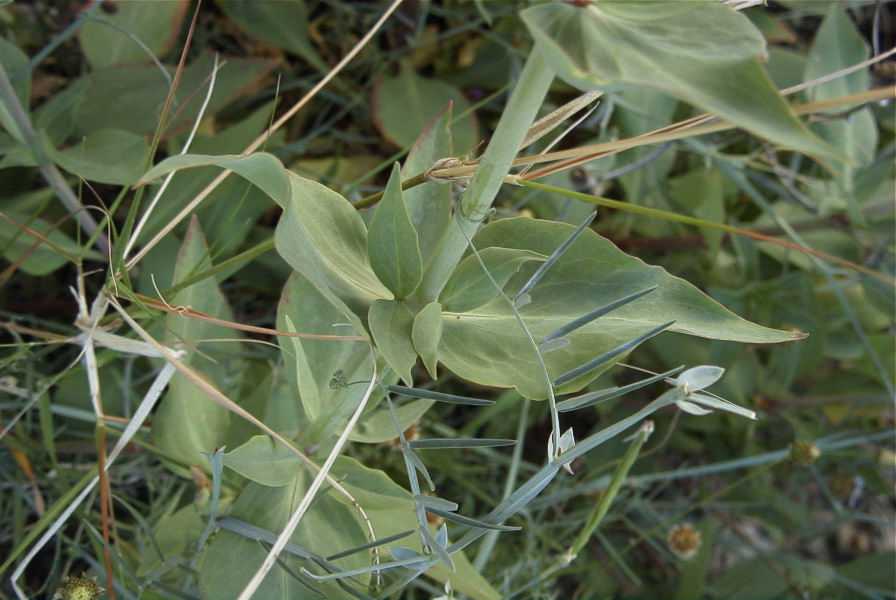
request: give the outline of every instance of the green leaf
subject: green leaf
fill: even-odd
[[[382,471],[368,468],[348,457],[339,457],[334,464],[333,473],[364,508],[369,516],[377,538],[383,538],[417,527],[413,498],[410,493],[395,483]],[[440,564],[430,568],[426,575],[442,582],[450,581],[453,589],[476,600],[497,600],[502,597],[473,567],[461,551],[452,555],[456,572],[451,572]],[[409,546],[418,552],[422,551],[418,535],[385,546],[386,551],[396,547]],[[332,495],[336,499],[345,502],[344,496]]]
[[[788,148],[815,155],[841,158],[832,148],[811,134],[796,117],[774,86],[758,60],[765,55],[765,40],[747,18],[721,3],[666,2],[651,0],[603,0],[583,6],[555,3],[537,6],[522,11],[522,17],[541,50],[561,78],[582,89],[627,84],[643,85],[659,89],[717,115],[755,134]]]
[[[373,113],[374,123],[384,136],[399,147],[410,147],[432,120],[437,117],[449,101],[453,103],[454,109],[458,114],[464,113],[471,107],[461,91],[449,84],[435,79],[429,79],[418,76],[410,65],[404,64],[397,76],[384,78],[375,84],[373,98]],[[474,115],[470,114],[451,124],[455,152],[468,152],[479,140],[479,127]]]
[[[724,186],[725,180],[720,171],[716,169],[696,168],[686,174],[667,180],[669,194],[679,207],[683,208],[689,213],[698,218],[711,222],[724,223],[725,219]],[[717,230],[703,229],[701,233],[706,241],[710,260],[718,256],[721,241],[724,236],[723,232]]]
[[[412,330],[412,338],[413,346],[433,380],[437,379],[438,349],[442,333],[442,306],[437,302],[428,303],[414,318]]]
[[[183,375],[176,373],[153,419],[152,442],[166,455],[174,458],[187,465],[201,465],[208,468],[208,460],[204,453],[211,453],[226,441],[230,417],[229,411],[209,398],[203,391]],[[238,388],[240,370],[237,365],[238,348],[231,344],[227,346],[228,354],[212,353],[215,363],[207,358],[214,346],[202,346],[202,356],[197,351],[197,344],[209,338],[234,338],[237,334],[233,330],[198,319],[186,318],[174,312],[168,315],[165,325],[168,332],[164,343],[174,347],[184,347],[188,354],[180,360],[197,369],[224,392]],[[214,317],[231,320],[233,316],[225,298],[212,277],[185,288],[167,300],[174,306],[186,306]],[[177,258],[174,280],[175,284],[196,272],[210,267],[208,248],[197,218],[193,217]]]
[[[352,441],[364,443],[380,443],[396,439],[398,435],[389,412],[388,408],[380,408],[364,415],[349,437]],[[419,420],[434,403],[435,401],[427,399],[419,399],[397,406],[394,411],[400,428],[403,432]]]
[[[203,598],[232,598],[242,590],[259,567],[268,553],[267,549],[256,541],[222,528],[211,540],[200,564],[199,583]],[[289,541],[318,555],[332,555],[346,549],[361,545],[369,541],[356,509],[338,501],[335,494],[319,494]],[[252,483],[247,485],[235,502],[230,516],[240,519],[275,535],[282,530],[306,492],[310,481],[309,475],[300,469],[289,484],[279,487],[270,487]],[[307,586],[296,579],[280,565],[284,564],[297,575],[303,567],[318,573],[323,573],[310,562],[284,553],[253,597],[264,600],[318,598]],[[340,569],[349,570],[366,566],[370,560],[365,552],[351,555],[333,561]],[[315,583],[328,598],[348,599],[353,597],[334,583]]]
[[[428,181],[403,192],[405,202],[412,223],[418,234],[421,254],[424,266],[429,262],[451,218],[452,197],[451,184],[446,182]],[[450,102],[448,107],[433,120],[420,134],[410,151],[402,167],[402,178],[409,178],[419,175],[430,168],[439,160],[453,155],[453,143],[450,123],[453,117],[453,106]]]
[[[293,481],[302,465],[297,456],[281,444],[264,435],[256,435],[240,446],[231,451],[224,454],[224,465],[250,480],[265,486],[278,487],[287,485]]]
[[[124,2],[115,5],[116,10],[110,14],[100,11],[98,18],[86,20],[78,34],[78,39],[85,57],[92,68],[97,69],[118,65],[146,63],[152,60],[147,49],[160,60],[179,38],[180,27],[190,3],[186,0],[175,0],[160,3]]]
[[[112,129],[103,129],[90,133],[79,140],[75,140],[64,149],[58,150],[47,141],[45,145],[49,158],[63,169],[86,180],[109,184],[130,185],[138,180],[146,162],[149,148],[144,137],[127,131]]]
[[[326,69],[326,65],[315,51],[308,37],[309,26],[308,21],[308,12],[304,0],[279,0],[275,2],[259,2],[255,0],[218,0],[217,4],[229,18],[250,35],[255,38],[279,48],[292,52],[303,58],[315,67]]]
[[[400,300],[407,297],[415,290],[421,279],[423,268],[417,233],[410,220],[401,189],[401,174],[397,162],[394,166],[382,199],[376,208],[370,224],[368,242],[368,253],[373,270],[386,287]]]
[[[301,432],[302,442],[307,445],[320,444],[323,452],[335,432],[340,430],[364,393],[365,385],[345,385],[352,382],[369,380],[371,372],[370,350],[366,342],[292,337],[278,338],[286,369],[286,376],[294,398],[297,391],[306,422]],[[278,308],[277,329],[305,334],[340,336],[365,335],[362,323],[342,302],[326,289],[319,288],[299,273],[293,273],[285,285]]]
[[[169,157],[153,167],[140,178],[138,185],[144,185],[161,178],[172,172],[188,169],[213,166],[229,170],[244,178],[262,190],[281,207],[285,207],[290,194],[290,182],[285,169],[279,159],[268,153],[259,152],[248,155],[211,155],[185,154]]]
[[[588,311],[655,285],[656,290],[570,333],[570,345],[544,354],[550,376],[554,378],[627,341],[633,339],[670,320],[676,320],[670,331],[708,338],[755,343],[773,343],[801,339],[803,334],[776,330],[756,325],[737,316],[685,281],[624,253],[593,231],[587,230],[579,238],[531,291],[532,302],[519,310],[537,341]],[[474,310],[461,312],[445,311],[440,359],[445,366],[461,377],[485,385],[516,388],[526,397],[543,399],[546,395],[545,381],[530,342],[517,323],[507,302],[500,298]],[[516,248],[544,255],[549,254],[568,238],[574,228],[565,224],[522,218],[495,221],[483,228],[473,241],[478,248]],[[507,284],[511,292],[527,282],[533,268],[529,265]],[[588,376],[558,390],[562,393],[574,392],[599,374],[599,369]]]
[[[5,39],[0,38],[0,64],[2,64],[21,104],[27,110],[30,105],[31,75],[28,57],[15,45]],[[24,137],[13,119],[9,109],[5,102],[0,102],[0,124],[19,142],[24,142]]]
[[[368,316],[369,327],[377,348],[381,352],[389,366],[409,385],[413,385],[411,371],[416,361],[417,355],[412,342],[412,331],[414,319],[414,315],[406,305],[398,301],[376,300],[371,306]]]
[[[835,180],[840,189],[837,195],[846,198],[851,220],[856,224],[865,225],[865,219],[854,192],[855,169],[870,164],[874,159],[878,141],[877,125],[870,109],[864,109],[844,117],[821,122],[815,125],[819,134],[833,146],[839,149],[850,159],[849,163],[836,166]],[[834,2],[816,35],[807,60],[805,75],[806,79],[814,79],[853,65],[868,58],[869,50],[862,36],[843,7]],[[809,89],[808,97],[816,102],[867,90],[870,84],[870,71],[866,68]]]
[[[52,272],[67,263],[67,259],[35,237],[23,232],[15,225],[4,219],[0,219],[0,251],[7,261],[19,264],[19,268],[30,275],[41,276]],[[91,260],[98,260],[102,258],[96,251],[83,249],[70,237],[41,218],[32,219],[27,215],[10,212],[7,216],[14,222],[32,229],[40,233],[61,249],[73,256],[79,256]]]
[[[357,313],[362,315],[374,299],[392,297],[391,293],[378,279],[369,262],[367,250],[367,230],[362,218],[351,204],[340,195],[313,181],[288,173],[290,181],[290,196],[276,230],[275,239],[277,251],[290,266],[321,288],[328,288]]]
[[[124,67],[117,66],[96,70],[75,81],[70,85],[84,85],[84,95],[73,116],[77,134],[84,135],[100,129],[120,129],[143,135],[152,135],[157,128],[161,111],[169,90],[169,82],[156,65],[135,65]],[[169,115],[171,119],[163,133],[168,136],[187,131],[193,125],[206,96],[214,63],[212,54],[203,54],[185,68],[176,94],[174,108]],[[228,57],[218,73],[214,90],[204,117],[210,117],[251,88],[274,67],[274,60]],[[169,77],[173,77],[174,67],[166,67]]]
[[[479,252],[482,263],[473,255],[468,256],[460,262],[440,295],[439,300],[446,311],[459,312],[466,312],[479,307],[498,297],[499,292],[483,268],[483,263],[493,279],[503,289],[512,276],[518,272],[524,264],[534,261],[544,262],[547,256],[526,250],[507,248],[490,247]]]

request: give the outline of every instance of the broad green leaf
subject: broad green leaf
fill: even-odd
[[[290,193],[290,182],[282,163],[273,155],[262,152],[246,155],[210,155],[188,154],[177,155],[166,159],[153,167],[140,178],[139,184],[144,185],[174,172],[187,169],[212,166],[230,170],[244,178],[262,190],[281,207],[285,206]]]
[[[140,553],[140,562],[137,572],[138,576],[144,577],[150,574],[156,569],[160,569],[166,560],[173,561],[179,559],[188,561],[195,553],[196,543],[205,525],[205,517],[199,507],[195,504],[189,504],[169,514],[165,514],[161,517],[152,531],[148,532],[152,539],[146,539],[144,543],[151,544],[153,548],[158,548],[158,552],[150,552]]]
[[[340,195],[317,183],[289,173],[291,195],[276,229],[275,239],[277,251],[290,266],[321,288],[329,288],[358,314],[363,314],[372,301],[379,298],[391,298],[392,294],[378,279],[369,262],[367,250],[367,230],[362,218],[347,200]]]
[[[415,290],[421,279],[423,268],[417,233],[409,217],[401,188],[401,173],[397,162],[394,166],[382,199],[375,209],[368,232],[368,253],[373,270],[386,287],[393,292],[396,299],[406,298]]]
[[[376,300],[372,305],[368,314],[369,327],[377,348],[381,352],[389,366],[409,385],[413,385],[411,371],[416,361],[417,355],[412,342],[412,331],[414,320],[414,315],[406,305],[398,301]]]
[[[805,65],[805,80],[815,79],[861,62],[869,57],[868,46],[845,10],[839,3],[834,2],[830,4],[827,14],[816,34]],[[866,90],[870,84],[870,74],[866,68],[810,88],[807,93],[813,101],[826,100]]]
[[[440,295],[439,300],[445,310],[453,312],[466,312],[479,307],[498,297],[499,291],[495,286],[495,282],[503,289],[512,276],[518,272],[525,263],[532,262],[544,262],[547,256],[526,250],[507,248],[493,247],[478,251],[482,262],[474,255],[469,255],[460,262]],[[489,277],[489,273],[494,282]]]
[[[279,48],[295,53],[316,67],[326,70],[326,65],[315,51],[308,37],[309,26],[308,21],[308,12],[304,0],[279,0],[275,2],[259,2],[255,0],[218,0],[218,4],[225,14],[250,35],[255,38]]]
[[[136,182],[144,168],[149,148],[143,136],[122,130],[110,129],[101,129],[86,135],[81,139],[74,140],[65,149],[59,150],[48,143],[44,144],[49,158],[63,169],[85,180],[111,184],[128,185]]]
[[[432,120],[438,116],[448,102],[452,102],[456,114],[465,113],[471,105],[459,90],[450,84],[434,79],[425,78],[416,74],[410,65],[404,64],[397,76],[384,78],[375,85],[373,99],[373,122],[386,138],[402,148],[411,146]],[[455,152],[463,153],[470,150],[479,142],[479,127],[474,115],[470,114],[451,124]]]
[[[149,63],[153,58],[147,53],[148,49],[157,59],[161,59],[179,38],[180,27],[190,3],[186,0],[169,0],[160,3],[137,2],[126,2],[116,3],[114,12],[108,13],[100,11],[95,19],[88,19],[81,28],[78,34],[79,43],[90,66],[95,69],[119,65]]]
[[[537,42],[537,46],[560,77],[582,89],[627,84],[643,85],[659,89],[717,115],[753,133],[788,148],[815,155],[841,158],[833,149],[811,134],[800,122],[774,87],[758,60],[765,55],[765,40],[748,19],[722,3],[604,0],[584,6],[556,3],[537,6],[522,11],[522,18]]]
[[[203,598],[234,598],[245,586],[260,566],[269,551],[257,541],[227,530],[219,530],[211,541],[200,563],[199,583]],[[356,509],[337,501],[333,493],[319,493],[297,528],[290,541],[318,555],[327,556],[369,542],[366,531]],[[289,484],[279,487],[269,487],[249,482],[234,503],[230,516],[277,535],[283,528],[303,497],[310,482],[310,475],[300,469]],[[253,597],[258,600],[297,600],[320,598],[278,564],[274,566]],[[279,560],[297,575],[303,567],[317,573],[323,573],[319,567],[284,552]],[[353,569],[367,566],[369,559],[367,553],[358,553],[333,561],[341,569]],[[339,600],[354,598],[335,584],[314,582],[315,587],[321,590],[325,597]]]
[[[224,465],[250,480],[265,486],[278,487],[287,485],[294,480],[298,471],[302,468],[302,464],[294,453],[279,443],[264,435],[256,435],[237,448],[224,454]]]
[[[450,222],[452,202],[451,183],[429,181],[403,192],[411,221],[418,234],[421,254],[424,266],[428,263],[442,235]],[[439,160],[453,155],[453,145],[450,125],[454,114],[453,107],[450,105],[441,113],[424,129],[411,149],[402,167],[402,178],[406,179],[419,175],[429,169]]]
[[[416,520],[412,495],[394,482],[382,471],[368,468],[348,457],[339,457],[334,465],[333,472],[364,508],[369,516],[377,538],[382,538],[410,529],[416,529]],[[477,600],[498,600],[501,596],[473,567],[462,552],[451,555],[456,569],[453,573],[440,564],[430,568],[426,575],[442,582],[449,580],[455,590]],[[414,550],[420,552],[419,536],[412,536],[385,546],[384,556],[388,558],[391,548],[409,546]],[[344,497],[333,494],[333,498],[345,503]]]
[[[437,302],[428,303],[414,318],[412,330],[412,338],[413,346],[433,380],[437,380],[438,348],[442,333],[442,306]]]
[[[216,257],[228,256],[240,248],[260,216],[274,206],[268,193],[278,196],[274,202],[285,202],[289,192],[288,176],[279,164],[259,164],[260,160],[254,154],[237,164],[236,176],[227,177],[200,205],[197,212],[209,239],[213,241],[212,249]],[[227,165],[184,169],[183,173],[176,173],[154,211],[144,230],[143,239],[147,240],[171,220],[177,212],[200,193]],[[213,135],[197,135],[190,148],[191,154],[213,155],[217,160],[226,155],[241,153],[269,124],[274,105],[270,103],[261,107],[231,127],[215,131]],[[264,145],[268,151],[281,146],[284,138],[283,132],[276,132]],[[181,148],[180,140],[172,140],[171,146]]]
[[[28,57],[15,45],[5,39],[0,39],[0,61],[21,105],[27,110],[30,104],[31,82],[31,75]],[[24,137],[12,117],[9,109],[5,102],[0,102],[0,123],[13,138],[20,142],[24,142]]]
[[[223,444],[226,439],[230,418],[229,412],[209,398],[203,391],[183,375],[176,373],[153,419],[152,442],[166,454],[188,465],[208,466],[208,458],[202,453],[210,453]],[[214,346],[196,346],[204,340],[214,338],[237,338],[237,332],[199,319],[186,318],[173,311],[166,319],[166,345],[184,348],[187,354],[181,360],[199,371],[225,393],[238,387],[240,370],[234,356],[238,355],[237,347],[229,343],[227,354],[212,353],[216,362],[211,362],[208,357]],[[232,320],[231,310],[212,277],[185,288],[166,301],[175,306],[186,306],[214,317]],[[193,217],[178,256],[173,285],[196,272],[211,267],[207,245],[197,219]]]
[[[835,166],[837,170],[835,180],[841,191],[839,195],[846,198],[850,216],[854,223],[865,225],[865,220],[854,193],[855,168],[870,164],[874,159],[878,141],[878,130],[870,108],[850,114],[846,117],[822,122],[815,126],[821,136],[849,157],[850,163]],[[843,7],[833,2],[814,39],[806,65],[805,79],[813,79],[851,66],[868,58],[869,50],[862,36]],[[870,71],[866,68],[809,89],[808,96],[814,101],[826,100],[839,96],[857,93],[868,89],[870,82]]]
[[[656,290],[570,333],[568,346],[543,354],[552,379],[577,367],[589,360],[668,321],[676,320],[670,331],[708,338],[755,343],[773,343],[802,339],[803,334],[766,328],[740,318],[685,281],[622,252],[611,243],[589,229],[570,248],[531,291],[532,303],[518,309],[537,341],[581,315],[624,296],[655,286]],[[525,397],[545,398],[546,385],[532,345],[519,326],[507,302],[500,297],[477,309],[461,312],[443,311],[444,324],[439,356],[445,366],[461,377],[485,385],[517,388]],[[478,248],[514,248],[548,255],[569,237],[574,228],[569,225],[523,218],[499,220],[483,228],[473,241]],[[564,394],[579,389],[599,374],[599,369],[560,388]],[[525,283],[534,269],[530,264],[508,283],[508,290],[513,291]]]
[[[368,380],[371,373],[371,353],[368,344],[362,341],[316,339],[280,336],[278,340],[286,367],[286,374],[293,398],[298,394],[306,422],[300,433],[304,445],[318,444],[322,448],[328,448],[334,434],[341,429],[363,394],[366,385],[346,385],[355,382]],[[342,302],[326,289],[319,288],[299,273],[294,273],[286,283],[278,306],[277,329],[308,334],[339,336],[365,336],[365,331],[359,320]]]
[[[77,134],[86,134],[99,129],[120,129],[143,135],[152,135],[156,130],[169,88],[168,81],[154,64],[146,65],[106,68],[93,71],[71,84],[85,86],[83,98],[74,114]],[[171,119],[163,133],[168,136],[189,130],[194,123],[207,92],[213,67],[213,56],[205,53],[189,64],[184,71],[176,95],[174,108],[169,115]],[[220,69],[216,79],[214,91],[205,114],[207,119],[261,80],[274,67],[274,60],[229,57],[221,61],[225,63]],[[174,67],[165,67],[173,78]]]
[[[0,251],[7,261],[18,264],[19,268],[30,275],[41,276],[52,272],[68,262],[66,258],[30,234],[23,232],[20,228],[4,219],[0,219]],[[73,256],[79,256],[91,260],[97,260],[102,258],[96,251],[83,249],[70,237],[41,218],[32,219],[26,214],[10,213],[6,215],[15,223],[28,227],[46,237],[57,246]]]

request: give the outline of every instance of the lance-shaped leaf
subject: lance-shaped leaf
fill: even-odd
[[[608,351],[603,353],[581,365],[562,374],[555,380],[554,384],[559,387],[565,384],[591,372],[605,365],[615,358],[630,351],[641,343],[669,328],[675,321],[670,321],[656,327],[632,340],[626,342]]]
[[[444,518],[445,520],[469,527],[481,529],[501,531],[505,532],[514,531],[519,531],[521,528],[517,526],[510,526],[491,523],[462,515],[455,512],[444,511],[437,508],[428,507],[427,511]]]
[[[539,266],[522,287],[517,292],[515,296],[515,300],[526,298],[525,304],[516,304],[519,306],[523,306],[531,301],[531,296],[529,293],[547,273],[550,268],[554,265],[591,224],[596,216],[596,212],[592,212],[588,216],[557,248],[553,250],[547,260]]]
[[[414,530],[406,530],[401,532],[380,538],[362,545],[347,549],[326,557],[326,560],[330,561],[334,560],[373,548],[390,544],[403,539],[413,534]]]
[[[526,250],[503,248],[489,248],[479,252],[482,262],[473,255],[464,258],[452,274],[440,295],[439,300],[445,310],[456,312],[463,312],[475,309],[500,295],[495,283],[502,289],[510,279],[525,263],[533,261],[544,262],[545,256]],[[483,263],[488,273],[483,268]]]
[[[498,447],[515,445],[517,440],[511,439],[489,438],[429,438],[425,439],[415,440],[409,442],[410,447],[416,449],[447,449],[470,448]]]
[[[656,289],[656,286],[628,295],[604,306],[599,307],[576,319],[552,332],[545,337],[542,343],[550,342],[560,338],[588,324],[592,321],[651,292]]]
[[[441,337],[443,324],[441,315],[442,307],[439,302],[431,302],[419,311],[414,320],[412,330],[412,340],[414,348],[432,378],[437,380],[438,347]]]
[[[583,394],[579,396],[559,402],[557,406],[559,412],[569,412],[600,403],[626,394],[664,380],[679,372],[684,367],[678,367],[668,371],[621,387],[617,386]]]
[[[376,208],[370,224],[368,238],[368,253],[373,270],[386,287],[399,299],[406,298],[415,290],[422,277],[423,266],[417,232],[411,222],[401,188],[401,173],[397,162],[394,166],[382,199]]]
[[[405,304],[397,301],[376,300],[371,307],[367,317],[370,329],[377,347],[391,368],[407,383],[413,385],[411,371],[416,361],[417,355],[412,342],[412,331],[414,316]]]
[[[456,404],[476,406],[485,406],[494,404],[493,400],[480,399],[439,392],[418,388],[409,388],[401,386],[389,385],[388,390],[396,394],[412,397],[428,399],[450,404]]]
[[[529,293],[533,301],[518,310],[535,339],[540,340],[590,311],[651,287],[655,290],[567,334],[569,345],[542,354],[552,380],[594,358],[673,320],[669,331],[708,338],[753,343],[775,343],[802,339],[803,333],[766,328],[742,319],[689,283],[625,253],[593,231],[586,229]],[[547,396],[546,382],[531,343],[518,324],[509,304],[501,297],[483,306],[466,312],[443,311],[443,330],[439,355],[441,364],[462,378],[484,385],[516,388],[526,397],[540,399]],[[570,225],[527,218],[497,220],[482,228],[473,241],[480,251],[493,247],[522,249],[550,256],[576,229]],[[572,393],[580,389],[613,363],[611,361],[557,390],[558,394]],[[528,263],[507,283],[506,290],[511,297],[530,278],[536,267]]]
[[[766,53],[764,38],[748,18],[720,2],[671,2],[656,0],[603,0],[579,6],[563,3],[544,4],[524,10],[521,14],[539,49],[561,78],[583,90],[625,83],[652,87],[691,103],[773,142],[805,153],[840,158],[840,154],[815,136],[799,121],[774,86],[759,61]]]

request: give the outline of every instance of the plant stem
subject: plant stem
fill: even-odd
[[[602,494],[598,503],[591,514],[586,525],[581,531],[562,559],[564,566],[572,562],[587,543],[594,532],[603,520],[636,459],[643,445],[649,437],[653,430],[653,421],[646,421],[635,434],[633,441],[625,453],[621,462],[617,468],[608,487]]]
[[[467,239],[472,238],[491,207],[511,167],[518,150],[536,116],[555,75],[539,51],[535,48],[529,55],[518,81],[502,114],[494,134],[454,215],[455,227],[449,227],[440,241],[416,294],[421,301],[430,302],[437,298],[449,277],[467,249]]]

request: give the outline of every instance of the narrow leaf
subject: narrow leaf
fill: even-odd
[[[410,388],[397,385],[390,385],[386,387],[390,392],[404,396],[429,399],[450,404],[468,405],[475,406],[485,406],[494,404],[493,400],[480,399],[439,392],[418,388]]]
[[[596,212],[592,212],[572,233],[559,247],[555,249],[545,262],[541,264],[537,270],[517,293],[515,298],[518,299],[525,296],[528,292],[534,288],[547,272],[563,255],[593,221],[596,216]]]
[[[457,511],[459,507],[457,503],[439,497],[422,495],[417,495],[413,498],[427,510],[432,509],[448,512],[452,512]]]
[[[510,531],[518,531],[522,528],[515,526],[510,526],[491,523],[479,520],[453,512],[448,512],[433,508],[427,508],[427,511],[442,517],[447,521],[454,522],[466,526],[481,529],[501,531],[505,532]]]
[[[414,533],[414,530],[407,530],[392,535],[377,539],[365,544],[348,549],[326,557],[327,561],[334,561],[347,556],[373,548],[389,544],[402,539]]]
[[[675,322],[670,321],[652,329],[644,334],[634,339],[624,343],[565,373],[559,376],[554,382],[555,386],[561,386],[597,368],[618,356],[631,350],[646,340],[651,338],[668,328]]]
[[[600,403],[626,394],[666,379],[680,371],[684,367],[678,367],[666,372],[620,387],[616,386],[580,395],[560,402],[557,406],[559,412],[569,412]]]
[[[559,328],[546,336],[542,343],[546,343],[564,336],[586,325],[592,321],[653,291],[657,289],[656,285],[651,287],[628,295],[613,302],[597,308]]]
[[[446,449],[469,448],[498,447],[515,445],[517,440],[509,439],[487,438],[427,438],[429,439],[415,440],[408,443],[413,449]]]

